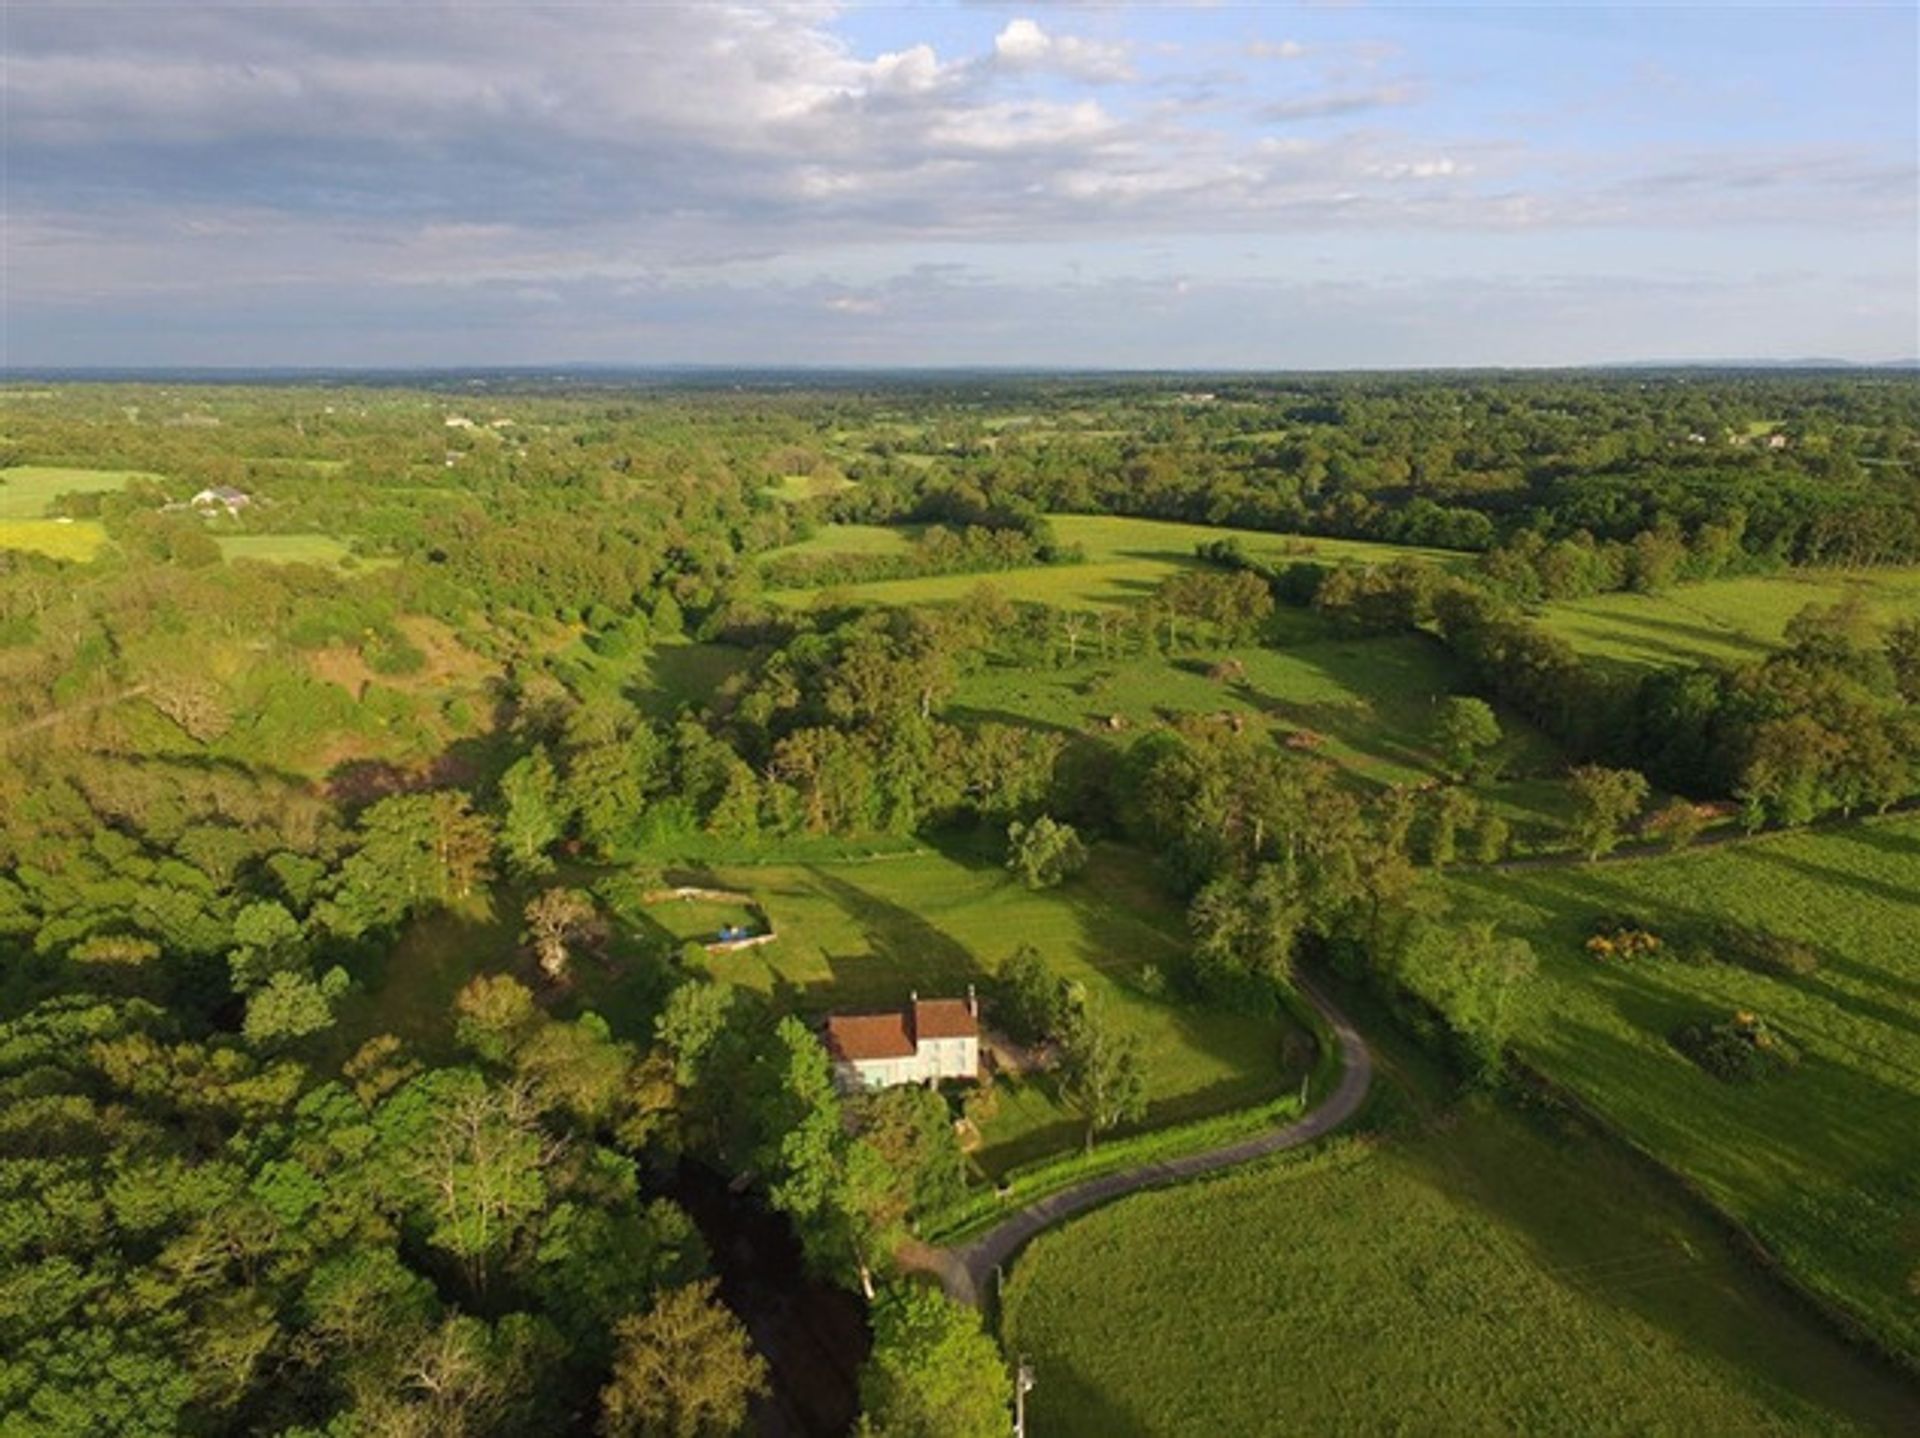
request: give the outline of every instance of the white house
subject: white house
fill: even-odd
[[[935,1083],[946,1079],[976,1080],[979,1072],[979,1029],[977,996],[970,985],[967,998],[920,1001],[916,993],[904,1009],[879,1013],[831,1015],[825,1023],[825,1041],[835,1063],[837,1081],[846,1090],[873,1089],[908,1083]]]
[[[244,491],[228,486],[217,486],[203,489],[192,495],[190,503],[195,509],[206,511],[223,508],[230,514],[235,514],[253,504],[252,496]]]

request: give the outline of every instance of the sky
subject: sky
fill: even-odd
[[[1824,356],[1876,362],[1920,355],[1920,5],[1748,5],[1061,3],[784,4],[351,0],[198,4],[188,0],[4,0],[0,366],[509,366],[565,363],[1278,369],[1519,365]]]

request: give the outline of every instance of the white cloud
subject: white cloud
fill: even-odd
[[[1052,36],[1031,18],[1017,18],[1009,22],[994,39],[994,58],[1001,66],[1013,70],[1052,70],[1089,82],[1112,82],[1130,79],[1133,73],[1126,46],[1075,36]]]

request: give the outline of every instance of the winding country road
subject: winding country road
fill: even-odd
[[[954,1248],[921,1248],[912,1255],[911,1265],[936,1274],[951,1297],[978,1307],[988,1293],[994,1272],[1040,1232],[1068,1218],[1124,1195],[1226,1168],[1310,1142],[1337,1128],[1358,1110],[1369,1089],[1374,1065],[1367,1045],[1345,1015],[1315,986],[1302,982],[1301,990],[1333,1031],[1342,1067],[1338,1082],[1321,1104],[1284,1127],[1208,1150],[1090,1179],[1023,1207],[971,1242]]]

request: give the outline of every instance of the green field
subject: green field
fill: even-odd
[[[330,568],[390,565],[396,561],[389,559],[362,560],[352,555],[347,545],[338,539],[320,533],[293,533],[287,534],[220,535],[215,540],[228,560],[249,560],[265,563],[304,563]]]
[[[994,862],[915,847],[857,862],[845,859],[704,868],[686,881],[748,894],[780,936],[771,944],[703,959],[713,976],[762,992],[806,1015],[900,1006],[915,990],[925,997],[963,995],[969,982],[984,990],[998,965],[1022,943],[1034,944],[1060,975],[1079,980],[1116,1023],[1140,1035],[1149,1086],[1148,1127],[1205,1116],[1268,1099],[1297,1084],[1310,1047],[1288,1020],[1212,1010],[1148,996],[1137,984],[1143,964],[1169,965],[1184,947],[1183,914],[1159,889],[1147,859],[1127,849],[1098,845],[1089,872],[1058,890],[1035,893],[1019,887]],[[343,1051],[373,1033],[394,1032],[428,1052],[447,1052],[452,1000],[467,977],[520,964],[516,897],[503,890],[411,924],[367,991],[353,998],[340,1029]],[[670,901],[618,911],[614,952],[636,962],[580,966],[581,1000],[602,1011],[624,1036],[642,1039],[650,1014],[639,954],[700,937],[747,914],[741,905]],[[1079,1145],[1084,1126],[1054,1101],[1045,1079],[1017,1088],[1002,1081],[999,1111],[983,1125],[978,1162],[989,1175]],[[581,869],[568,882],[591,884],[598,875]]]
[[[1162,893],[1145,856],[1116,846],[1096,846],[1089,872],[1058,890],[1035,893],[1016,885],[995,863],[923,850],[859,863],[717,867],[710,876],[715,886],[751,893],[780,937],[774,943],[707,960],[716,977],[762,991],[783,990],[803,1012],[890,1007],[917,991],[924,997],[961,995],[970,981],[983,988],[1000,963],[1024,942],[1036,946],[1061,975],[1084,982],[1096,1003],[1140,1037],[1149,1081],[1150,1125],[1175,1122],[1270,1098],[1297,1078],[1291,1028],[1278,1019],[1228,1013],[1149,997],[1137,984],[1142,965],[1168,967],[1184,949],[1184,915]],[[984,1130],[983,1165],[993,1172],[1078,1142],[1081,1126],[1036,1088],[1009,1100]]]
[[[0,518],[0,548],[33,551],[58,559],[69,559],[83,562],[92,558],[106,542],[106,531],[96,520],[14,519]]]
[[[778,481],[764,487],[764,492],[783,502],[794,503],[828,496],[854,486],[854,482],[837,473],[829,474],[790,474],[782,476]]]
[[[820,527],[805,540],[769,552],[764,558],[781,558],[793,556],[853,555],[862,556],[907,554],[918,526],[853,524],[828,524]]]
[[[0,469],[0,548],[33,551],[57,558],[86,562],[106,543],[106,532],[96,520],[49,518],[54,501],[63,494],[115,491],[132,479],[151,477],[138,472],[45,466],[17,466]]]
[[[1850,589],[1860,590],[1874,613],[1884,620],[1920,616],[1920,569],[1850,572],[1808,571],[1718,580],[1681,587],[1657,596],[1617,593],[1548,605],[1540,618],[1547,628],[1565,637],[1582,656],[1641,666],[1653,666],[1759,658],[1780,642],[1787,623],[1808,604],[1832,604]]]
[[[47,515],[55,499],[66,493],[92,493],[118,490],[134,479],[156,477],[139,472],[44,466],[16,466],[0,469],[0,520],[36,519]]]
[[[1278,738],[1304,730],[1324,738],[1316,753],[1364,779],[1382,784],[1419,782],[1436,774],[1439,760],[1427,745],[1437,699],[1468,688],[1442,646],[1422,634],[1352,639],[1334,635],[1311,613],[1283,609],[1275,620],[1282,633],[1278,648],[1240,648],[1188,659],[1132,657],[1062,668],[991,666],[963,679],[949,706],[970,718],[1020,722],[1070,731],[1113,734],[1109,722],[1117,715],[1127,732],[1114,736],[1124,744],[1130,732],[1181,713],[1242,713],[1269,725]],[[1559,766],[1552,743],[1516,716],[1503,713],[1503,769],[1523,775]],[[1546,798],[1535,783],[1490,785],[1495,797],[1532,816]],[[1224,680],[1207,677],[1212,664],[1222,659],[1240,662],[1245,675]]]
[[[1008,598],[1072,607],[1110,608],[1136,601],[1178,569],[1198,565],[1193,551],[1200,542],[1237,538],[1249,555],[1275,559],[1309,559],[1327,562],[1385,563],[1405,557],[1442,562],[1458,558],[1446,552],[1338,539],[1313,538],[1123,517],[1062,514],[1050,517],[1058,541],[1083,548],[1086,562],[979,574],[961,574],[836,586],[834,595],[857,602],[899,604],[951,601],[986,583]],[[838,552],[874,552],[857,546],[876,542],[864,533],[873,526],[832,526],[808,541],[818,553],[835,552],[831,535],[848,534],[848,542]],[[816,590],[795,590],[776,596],[789,603],[807,603]]]
[[[1033,1430],[1047,1435],[1402,1434],[1772,1434],[1907,1431],[1914,1391],[1879,1371],[1790,1305],[1701,1221],[1627,1162],[1589,1138],[1545,1134],[1499,1110],[1450,1114],[1418,1135],[1353,1141],[1113,1205],[1039,1238],[1012,1268],[1002,1304],[1005,1347],[1034,1365]]]
[[[1826,833],[1782,836],[1675,857],[1521,872],[1458,873],[1446,882],[1458,913],[1489,917],[1533,943],[1543,979],[1525,1005],[1515,1046],[1522,1056],[1577,1091],[1659,1158],[1685,1174],[1754,1232],[1801,1280],[1852,1309],[1890,1344],[1920,1358],[1920,1305],[1911,1286],[1920,1271],[1920,825],[1905,818]],[[1594,917],[1624,910],[1671,934],[1700,919],[1732,920],[1804,941],[1822,957],[1816,974],[1780,979],[1721,964],[1692,965],[1658,956],[1601,964],[1580,947]],[[1761,1082],[1732,1085],[1709,1076],[1675,1051],[1667,1037],[1683,1021],[1751,1008],[1780,1029],[1805,1055],[1797,1071]]]

